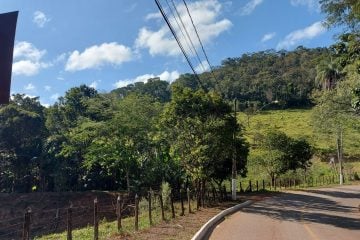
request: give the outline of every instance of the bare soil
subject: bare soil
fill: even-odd
[[[248,194],[241,196],[239,201],[233,202],[227,202],[221,203],[216,206],[201,209],[190,214],[185,212],[185,216],[181,216],[169,221],[159,224],[148,229],[137,232],[130,235],[125,235],[115,236],[110,240],[187,240],[191,239],[200,228],[209,220],[221,211],[247,200],[251,200],[258,201],[268,197],[272,196],[272,194],[266,193]]]

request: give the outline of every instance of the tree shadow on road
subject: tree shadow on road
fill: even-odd
[[[360,230],[360,214],[357,208],[341,205],[325,197],[321,197],[322,192],[317,194],[317,196],[311,195],[305,195],[305,193],[300,192],[298,193],[284,193],[264,201],[260,201],[247,208],[243,209],[244,212],[256,214],[260,214],[276,219],[284,221],[309,222],[325,224],[347,229]],[[350,217],[350,213],[355,216]]]
[[[338,198],[349,198],[360,199],[360,192],[359,192],[355,190],[347,189],[348,190],[353,191],[355,192],[351,192],[333,191],[315,190],[308,190],[305,192],[310,192],[312,193],[325,195]]]

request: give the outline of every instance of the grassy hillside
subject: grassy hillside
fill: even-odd
[[[257,136],[270,129],[276,129],[284,132],[289,136],[297,138],[302,137],[307,139],[316,149],[329,150],[333,149],[336,154],[336,143],[334,137],[325,135],[317,132],[313,127],[311,119],[312,109],[295,109],[293,110],[282,110],[262,111],[255,115],[251,115],[248,122],[247,114],[242,113],[238,113],[238,120],[242,123],[245,128],[246,136],[248,140],[251,144],[256,144]],[[358,130],[347,128],[344,134],[344,153],[349,156],[356,157],[357,155],[360,159],[360,131]]]
[[[280,110],[262,111],[254,115],[249,116],[243,113],[238,113],[238,121],[242,123],[245,129],[245,135],[248,141],[251,145],[253,149],[256,145],[259,138],[265,132],[271,129],[279,130],[284,132],[288,135],[295,138],[306,138],[316,150],[316,155],[323,158],[323,162],[317,157],[313,159],[313,165],[310,170],[315,176],[318,176],[332,174],[334,170],[328,164],[329,154],[336,156],[336,143],[333,136],[329,136],[316,132],[312,125],[312,109],[294,109],[292,110]],[[344,153],[347,157],[345,169],[349,172],[360,171],[360,131],[358,130],[347,128],[344,135]],[[248,178],[266,177],[266,175],[256,165],[255,167],[250,161],[248,164]],[[328,154],[320,156],[320,152],[327,152]],[[251,156],[252,151],[250,151]]]

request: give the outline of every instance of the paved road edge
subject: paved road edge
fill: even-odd
[[[200,230],[195,234],[191,240],[203,240],[205,236],[206,236],[210,233],[208,232],[213,229],[218,222],[227,216],[232,214],[243,208],[252,204],[254,202],[251,200],[249,200],[245,202],[234,206],[230,208],[224,210],[212,218],[206,223],[202,226]]]

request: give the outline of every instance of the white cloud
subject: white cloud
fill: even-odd
[[[32,76],[37,74],[38,73],[40,68],[41,68],[40,64],[36,62],[32,62],[29,60],[22,60],[14,63],[13,62],[12,72],[16,75]]]
[[[169,71],[165,71],[162,73],[157,75],[151,74],[146,74],[135,77],[137,78],[130,79],[120,80],[116,82],[113,86],[117,88],[126,87],[124,86],[138,82],[143,82],[145,83],[149,80],[147,79],[158,77],[162,80],[166,81],[171,82],[179,78],[180,75],[178,71],[174,71],[170,72]]]
[[[48,85],[44,86],[45,91],[51,91],[52,87]]]
[[[261,42],[265,42],[270,40],[274,38],[276,35],[276,33],[274,32],[270,33],[268,33],[263,36],[261,40]]]
[[[40,70],[50,66],[52,64],[41,61],[43,57],[46,53],[46,50],[41,50],[37,49],[34,45],[26,41],[22,41],[15,44],[14,51],[14,60],[12,72],[16,75],[20,75],[31,76],[36,75]]]
[[[326,31],[326,28],[324,27],[322,22],[318,21],[307,27],[306,28],[294,31],[287,35],[284,40],[280,41],[277,46],[277,50],[283,49],[287,49],[295,45],[304,40],[309,40],[314,38],[320,35]]]
[[[41,50],[37,49],[34,45],[28,42],[24,41],[20,42],[18,42],[15,44],[14,51],[14,58],[22,58],[36,62],[40,61],[42,57],[46,54],[46,50]]]
[[[301,6],[307,6],[310,11],[315,11],[319,12],[320,10],[320,5],[319,0],[291,0],[290,2],[292,6],[296,6],[294,7]]]
[[[192,16],[195,25],[204,44],[208,43],[223,32],[229,29],[232,25],[231,21],[227,19],[218,20],[221,13],[222,5],[216,0],[200,0],[202,1],[189,2],[188,6]],[[135,47],[138,49],[148,49],[152,56],[156,55],[175,56],[181,54],[179,47],[171,34],[166,24],[164,24],[158,29],[154,31],[144,27],[140,29],[138,36],[135,42]],[[177,8],[187,30],[192,40],[193,39],[197,39],[196,34],[186,10],[185,5],[179,4]],[[181,32],[173,17],[170,21],[174,27],[176,32]],[[145,18],[150,19],[159,18],[157,12],[149,15]],[[189,51],[186,44],[183,36],[179,35],[179,38],[187,51]],[[194,42],[195,47],[198,48],[200,43],[196,40]]]
[[[98,85],[101,81],[99,79],[98,81],[94,81],[88,86],[92,88],[97,89]]]
[[[262,0],[250,0],[245,6],[241,8],[240,13],[240,14],[244,16],[245,15],[250,15],[256,8],[258,6],[264,1]]]
[[[29,85],[24,86],[24,90],[31,91],[33,91],[37,88],[31,83],[27,84]]]
[[[158,19],[162,17],[161,13],[159,12],[155,12],[157,13],[152,13],[148,14],[145,18],[145,20]]]
[[[64,81],[62,80],[66,80],[62,77],[60,76],[56,78],[58,79],[56,80]]]
[[[71,53],[71,54],[67,61],[65,69],[67,71],[78,71],[88,69],[98,68],[104,65],[120,65],[124,62],[130,61],[133,55],[131,49],[123,45],[121,45],[115,42],[109,43],[104,43],[99,46],[97,45],[92,46],[86,49],[81,53],[77,50]]]
[[[46,14],[40,11],[36,11],[35,13],[34,11],[33,17],[33,21],[39,28],[43,28],[47,22],[49,22],[51,19],[45,15]]]
[[[56,93],[52,95],[51,94],[50,99],[51,99],[55,101],[59,99],[58,98],[61,96],[57,93]]]
[[[210,70],[210,67],[207,61],[205,60],[200,63],[202,64],[199,64],[199,65],[195,67],[195,71],[198,73],[202,73]]]

